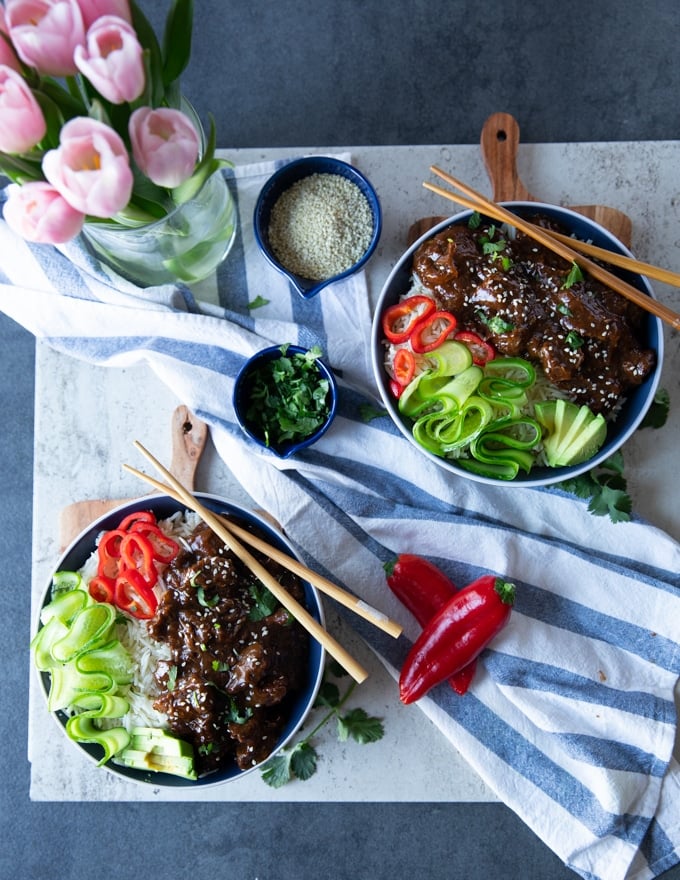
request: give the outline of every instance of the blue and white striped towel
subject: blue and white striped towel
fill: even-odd
[[[197,303],[187,289],[167,287],[144,291],[102,273],[78,248],[32,247],[18,240],[0,223],[0,308],[58,351],[98,364],[119,367],[145,361],[211,429],[217,449],[254,500],[278,519],[309,565],[344,585],[404,624],[405,636],[395,641],[354,617],[353,623],[395,676],[419,628],[386,589],[382,564],[399,552],[416,552],[432,558],[460,585],[489,570],[517,583],[517,601],[510,623],[484,655],[470,692],[462,699],[443,686],[419,704],[489,785],[573,870],[585,878],[649,880],[680,861],[680,767],[674,751],[676,724],[674,693],[680,672],[680,547],[664,533],[642,522],[615,525],[589,514],[584,503],[557,490],[496,489],[449,476],[411,449],[386,416],[364,421],[362,405],[379,405],[369,360],[370,312],[365,280],[359,276],[306,302],[270,269],[252,245],[251,214],[258,191],[274,166],[264,163],[228,172],[242,217],[238,243],[218,273],[221,308]],[[284,342],[319,343],[340,378],[339,413],[330,431],[320,443],[285,463],[252,447],[241,435],[230,404],[234,378],[245,358],[265,345]],[[248,304],[260,295],[270,303],[249,311]]]

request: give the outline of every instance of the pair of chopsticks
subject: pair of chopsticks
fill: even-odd
[[[676,330],[680,330],[680,315],[658,301],[635,288],[586,257],[586,253],[612,265],[654,278],[675,286],[680,286],[680,275],[576,240],[538,227],[483,196],[472,188],[435,166],[431,166],[430,170],[449,184],[460,190],[465,195],[460,195],[436,184],[424,182],[424,187],[462,206],[484,214],[518,229],[570,262],[574,263],[611,289],[619,293],[648,312],[658,317]]]
[[[129,465],[123,465],[124,469],[193,510],[213,530],[229,549],[243,561],[253,573],[272,593],[275,597],[354,679],[359,683],[367,679],[368,673],[325,629],[301,604],[294,599],[247,549],[241,541],[264,553],[362,617],[396,638],[402,633],[402,627],[377,610],[306,567],[290,556],[206,507],[167,470],[138,440],[133,444],[154,466],[168,483],[160,481]]]

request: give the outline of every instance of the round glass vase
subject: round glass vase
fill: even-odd
[[[236,207],[226,180],[219,169],[209,177],[194,197],[179,205],[164,217],[147,225],[130,227],[107,221],[90,221],[85,223],[82,234],[100,260],[126,278],[142,287],[172,283],[179,281],[189,284],[200,281],[210,275],[226,257],[234,241],[236,229]]]

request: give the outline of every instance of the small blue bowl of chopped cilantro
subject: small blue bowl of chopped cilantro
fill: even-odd
[[[368,179],[355,167],[341,160],[326,156],[310,156],[291,161],[276,171],[263,186],[257,201],[254,214],[254,232],[257,243],[265,258],[277,271],[286,276],[300,295],[307,299],[316,295],[323,289],[359,271],[374,252],[381,234],[382,216],[377,194]]]
[[[233,398],[235,413],[243,432],[259,445],[269,450],[281,458],[288,458],[315,443],[325,434],[334,418],[337,406],[337,382],[330,368],[324,362],[319,347],[309,349],[286,343],[266,348],[252,356],[241,369],[236,379]]]

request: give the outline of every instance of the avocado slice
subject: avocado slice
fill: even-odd
[[[568,466],[581,463],[594,455],[602,445],[606,436],[606,422],[601,414],[596,415],[586,406],[582,406],[563,400],[556,400],[554,410],[554,422],[544,442],[545,453],[549,465],[553,467]],[[550,410],[542,415],[546,421],[550,422]]]
[[[553,433],[555,429],[555,417],[557,400],[538,401],[534,406],[534,411],[536,418],[539,423],[545,430],[548,435]]]
[[[572,439],[568,446],[561,454],[561,459],[564,466],[579,464],[588,460],[601,448],[606,438],[606,421],[602,415],[598,413],[577,436]]]
[[[145,727],[134,727],[131,732],[131,743],[116,756],[116,760],[126,766],[137,769],[168,773],[191,779],[197,778],[194,766],[194,752],[191,744],[172,735],[165,730]]]

